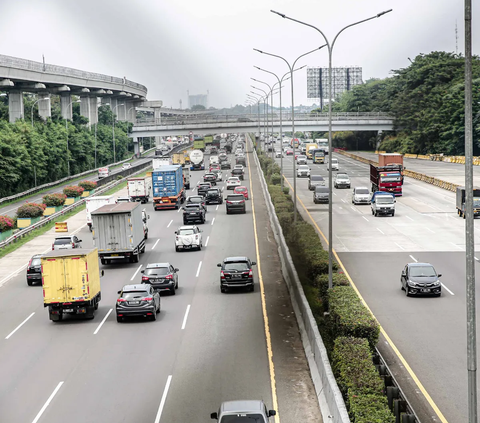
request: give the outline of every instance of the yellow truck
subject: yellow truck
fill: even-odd
[[[181,153],[174,153],[172,156],[172,162],[175,166],[175,164],[179,164],[181,165],[185,164],[185,156],[183,152]]]
[[[307,159],[313,159],[311,149],[317,149],[318,147],[319,146],[315,143],[306,143],[306,153]]]
[[[101,299],[100,276],[97,249],[73,249],[69,250],[57,250],[51,251],[41,257],[44,307],[48,307],[50,320],[57,322],[63,320],[63,315],[83,315],[88,319],[92,319]]]

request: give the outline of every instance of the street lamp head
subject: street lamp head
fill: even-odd
[[[259,67],[254,65],[253,67],[259,70],[263,70]]]
[[[286,15],[276,11],[272,10],[271,11],[271,12],[280,16],[283,18],[286,18]]]
[[[263,54],[263,51],[259,50],[260,49],[253,48],[253,50]]]
[[[389,9],[389,10],[381,12],[382,13],[377,14],[376,18],[377,17],[378,18],[392,11],[393,11],[393,9]]]

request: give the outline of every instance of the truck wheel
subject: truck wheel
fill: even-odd
[[[90,306],[92,307],[87,307],[86,319],[90,320],[94,319],[94,316],[95,306]]]
[[[133,261],[134,263],[138,263],[139,261],[139,254],[137,254],[133,256]]]
[[[27,279],[27,282],[28,286],[32,286],[33,285],[33,281]]]
[[[392,212],[391,214],[392,218],[395,214],[395,212]]]
[[[89,226],[89,229],[91,233],[92,231],[92,226]]]
[[[375,211],[374,216],[377,217],[378,216],[378,212]]]
[[[102,258],[101,259],[101,264],[104,265],[106,264],[106,260]]]

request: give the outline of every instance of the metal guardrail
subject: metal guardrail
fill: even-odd
[[[38,222],[23,229],[17,232],[2,242],[0,242],[0,249],[1,249],[8,245],[17,241],[30,232],[45,225],[54,219],[63,215],[83,204],[88,197],[85,197],[70,206],[65,207],[60,211],[44,218]],[[98,195],[119,184],[124,182],[125,176],[129,176],[138,173],[151,166],[151,161],[147,161],[137,165],[129,169],[124,170],[113,175],[111,175],[112,179],[107,182],[111,183],[104,182],[105,186],[96,191],[94,195]],[[169,154],[172,154],[191,145],[191,143],[177,146],[170,150]],[[99,180],[102,181],[108,178],[106,178]],[[119,175],[122,178],[117,179]]]
[[[58,75],[75,77],[90,80],[113,83],[144,91],[146,96],[147,90],[145,86],[127,79],[79,70],[77,69],[43,63],[19,58],[4,55],[0,55],[0,66],[8,67],[38,72],[47,73]]]
[[[194,116],[183,116],[155,118],[142,118],[136,120],[136,125],[140,126],[161,125],[159,126],[170,125],[180,125],[218,123],[243,123],[247,122],[258,123],[258,114],[244,114],[242,115],[207,115],[202,117]],[[386,120],[393,123],[394,118],[386,113],[380,112],[369,112],[365,113],[355,112],[349,113],[333,113],[332,118],[333,121],[342,121],[378,120]],[[297,113],[294,117],[295,121],[328,121],[328,113]],[[290,113],[282,113],[282,120],[285,122],[291,122],[292,118]],[[277,112],[273,112],[273,116],[274,120],[279,119],[281,115]],[[263,125],[264,120],[262,114],[260,114],[260,121]],[[272,118],[269,113],[269,120]]]

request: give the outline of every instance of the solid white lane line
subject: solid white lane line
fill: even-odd
[[[416,262],[418,262],[417,258],[416,260],[412,255],[409,255],[410,258]]]
[[[426,229],[432,233],[436,234],[435,233],[435,232],[429,228],[427,227],[424,228]]]
[[[197,278],[199,275],[202,264],[202,261],[200,261],[198,267],[196,275]]]
[[[8,339],[18,330],[36,313],[34,312],[32,312],[26,319],[11,332],[5,339]]]
[[[449,243],[451,244],[458,248],[458,249],[463,251],[463,248],[452,242]]]
[[[452,295],[456,295],[442,283],[441,282],[441,286],[451,294]]]
[[[172,376],[173,375],[169,375],[167,379],[166,385],[162,396],[161,400],[154,423],[159,423],[160,421],[163,410],[168,392],[170,384],[171,384]]]
[[[378,228],[376,228],[380,233],[384,234],[384,232]]]
[[[171,220],[167,226],[167,228],[170,227],[170,226],[173,222],[173,220]]]
[[[331,193],[336,196],[337,194],[334,192]]]
[[[216,210],[218,210],[219,206],[218,204],[216,207]]]
[[[476,257],[473,258],[478,261],[480,260]]]
[[[207,236],[207,239],[204,246],[206,247],[208,244],[209,240],[209,236]]]
[[[61,381],[57,386],[46,402],[41,409],[35,418],[32,422],[33,423],[37,423],[48,406],[61,387],[63,385],[64,381]]]
[[[110,314],[113,310],[114,309],[110,309],[107,313],[106,315],[97,328],[94,333],[95,336],[99,331]]]
[[[178,213],[182,210],[180,206],[177,212]]]
[[[395,242],[396,245],[403,250],[405,250],[402,246]]]
[[[214,224],[215,218],[213,218],[211,224],[212,226]]]
[[[69,234],[73,235],[77,233],[86,226],[87,226],[87,223],[84,224],[80,227],[74,231]]]
[[[151,249],[153,250],[157,245],[159,241],[159,238],[152,247]]]
[[[142,266],[142,264],[140,264],[138,268],[134,274],[131,279],[132,282],[133,280],[136,276],[137,274],[140,270]]]
[[[186,326],[187,319],[189,314],[190,308],[192,306],[188,305],[186,311],[183,321],[181,329],[184,330]]]
[[[340,200],[345,203],[347,202],[343,199]]]
[[[368,222],[370,221],[364,216],[362,216],[364,220],[366,220]]]
[[[414,221],[414,219],[413,219],[407,215],[408,216],[404,216],[407,218],[412,221]]]

